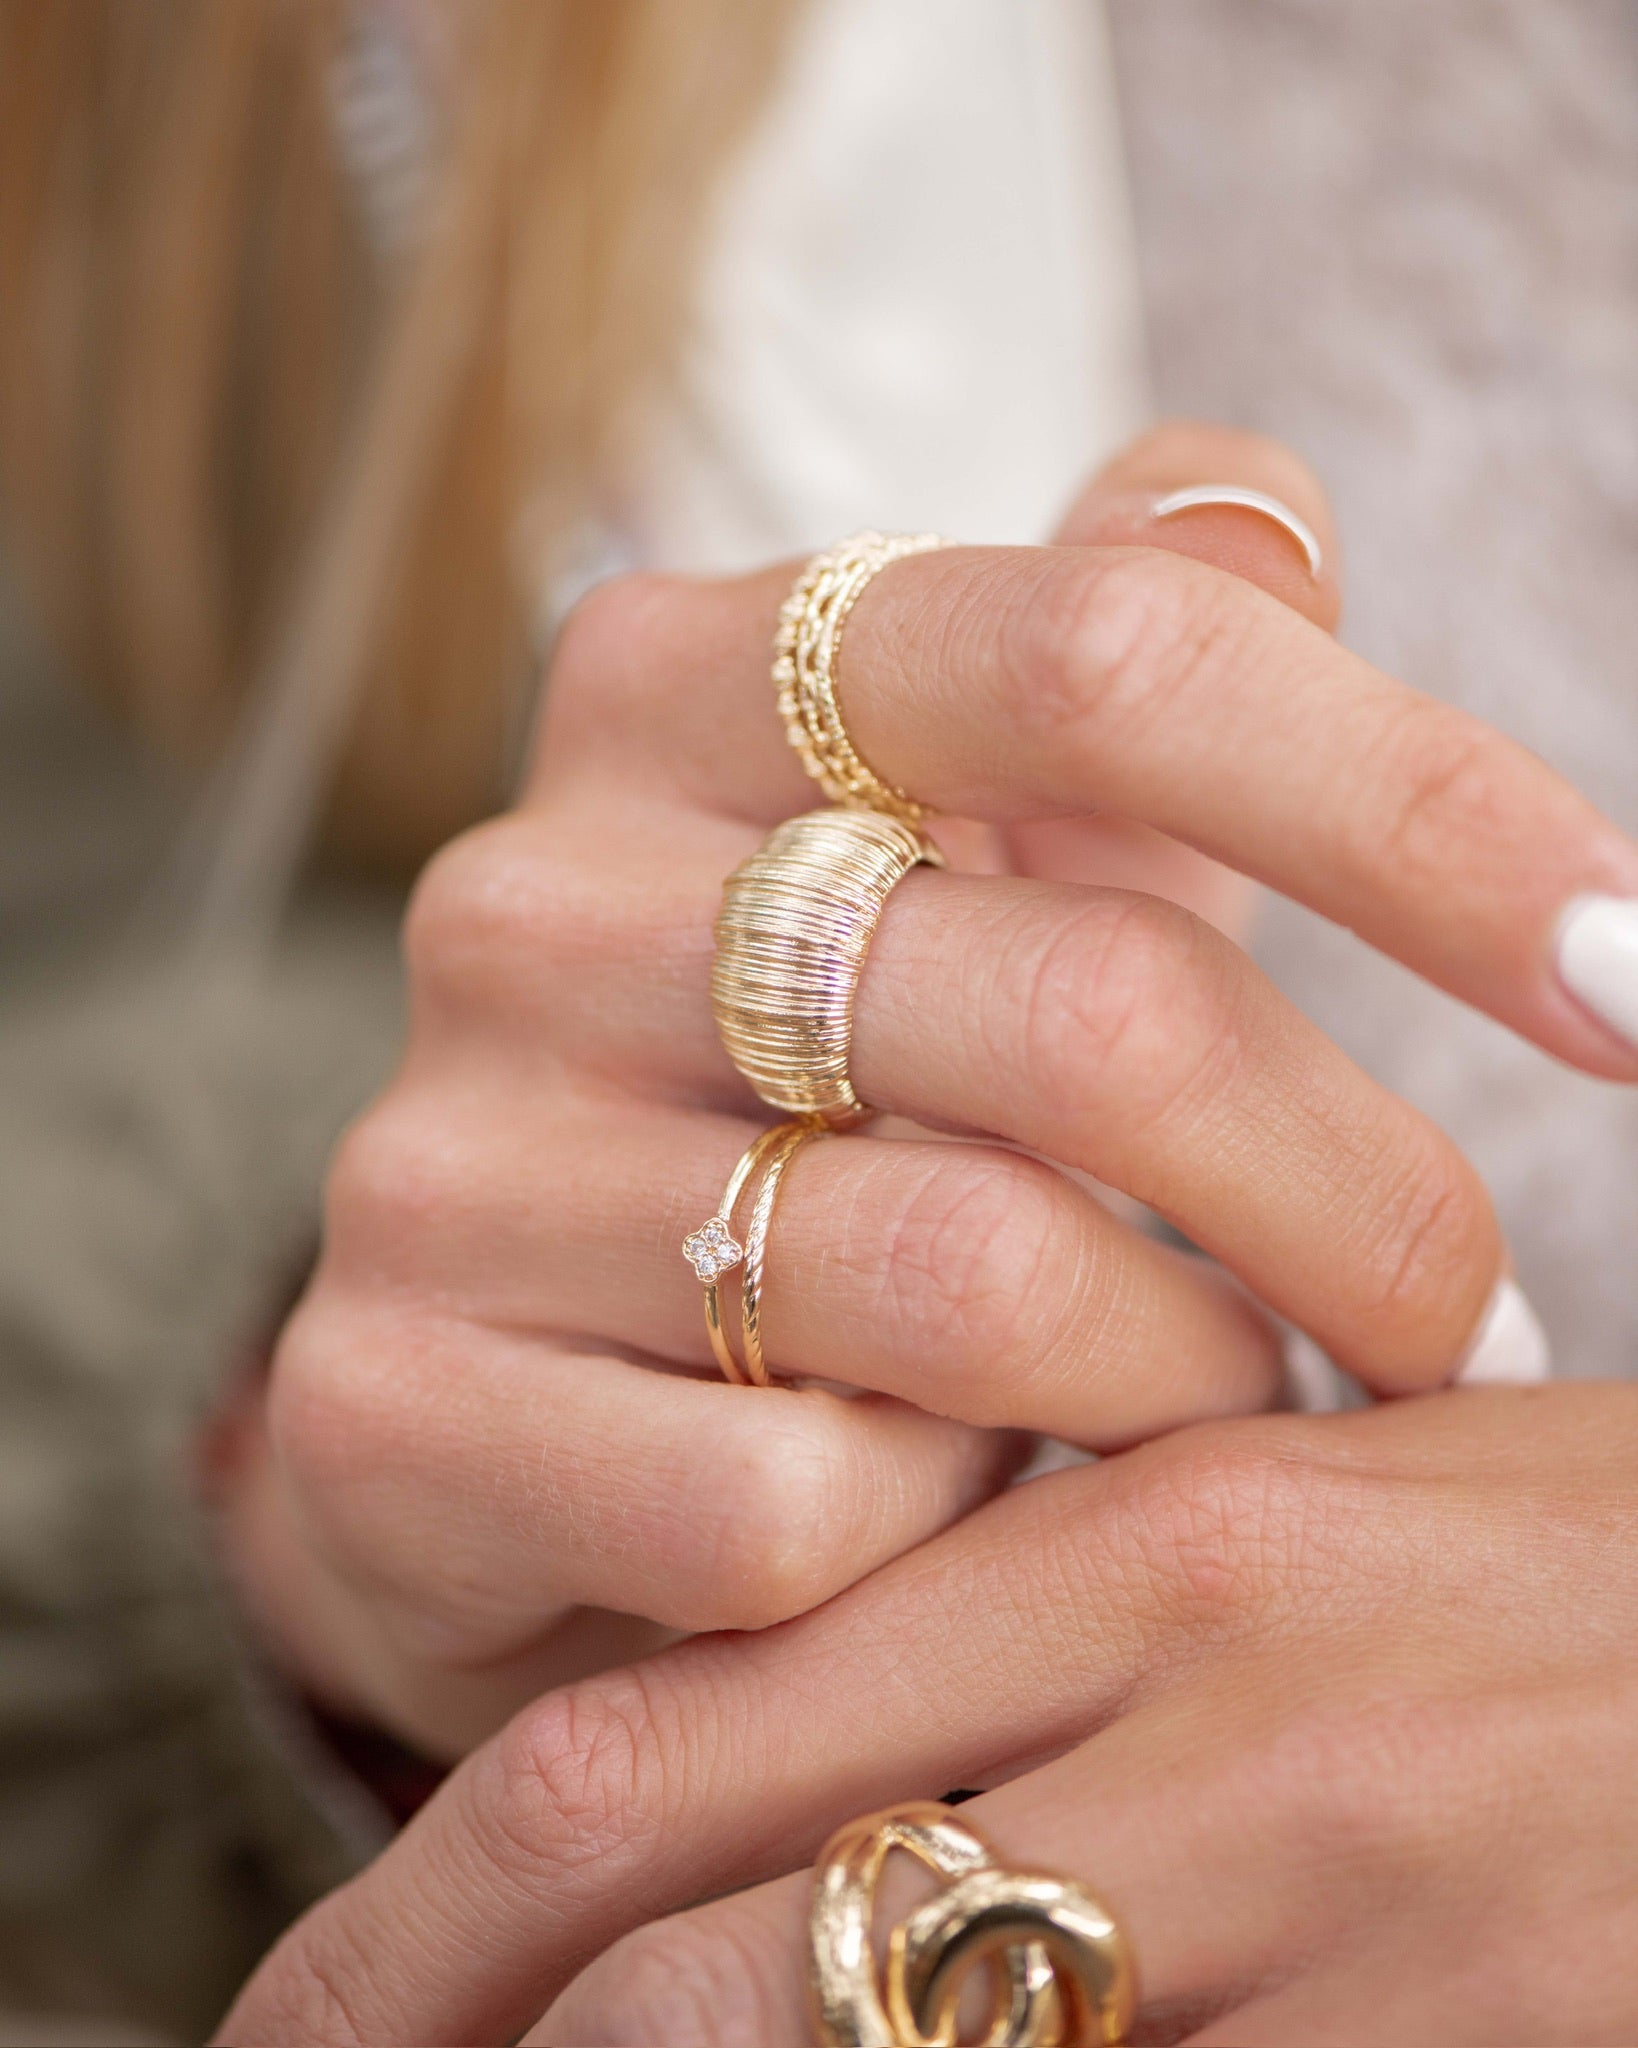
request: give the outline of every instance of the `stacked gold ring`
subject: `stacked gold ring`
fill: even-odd
[[[878,777],[858,753],[843,721],[835,687],[840,631],[868,583],[888,563],[947,544],[937,536],[865,533],[812,558],[780,611],[773,673],[786,732],[808,771],[842,809],[815,812],[783,823],[727,881],[717,925],[711,999],[720,1034],[733,1061],[765,1101],[797,1119],[760,1135],[737,1164],[717,1213],[684,1241],[683,1251],[704,1286],[705,1320],[714,1357],[730,1383],[769,1385],[762,1341],[762,1285],[769,1228],[782,1179],[798,1149],[821,1128],[850,1129],[872,1114],[853,1088],[849,1067],[854,998],[870,942],[890,891],[917,863],[944,865],[937,847],[915,827],[926,807]],[[742,1265],[740,1359],[724,1325],[720,1280]],[[758,1173],[745,1240],[734,1236],[736,1205]]]
[[[850,613],[872,579],[892,562],[951,545],[937,534],[889,535],[871,531],[855,535],[813,557],[803,570],[781,610],[775,644],[773,675],[787,737],[808,771],[834,803],[877,810],[913,822],[928,814],[926,806],[877,775],[861,756],[845,724],[838,697],[836,674],[841,633]]]
[[[801,1119],[776,1125],[758,1135],[737,1162],[715,1214],[683,1241],[683,1254],[704,1286],[704,1317],[713,1354],[725,1378],[732,1384],[768,1386],[772,1383],[765,1363],[762,1340],[762,1287],[768,1235],[777,1194],[786,1169],[798,1150],[824,1128],[815,1120]],[[742,1269],[741,1316],[743,1359],[736,1357],[723,1319],[720,1280],[737,1268]],[[758,1173],[748,1230],[742,1244],[734,1235],[735,1210],[745,1191]]]
[[[944,864],[933,843],[906,822],[865,810],[815,811],[785,822],[727,879],[717,923],[711,997],[719,1031],[733,1062],[765,1101],[794,1115],[818,1118],[836,1130],[855,1126],[871,1113],[854,1090],[848,1068],[854,999],[866,954],[888,895],[916,863]]]
[[[986,2048],[1109,2048],[1125,2039],[1136,2004],[1134,1971],[1119,1926],[1089,1891],[1071,1879],[1003,1867],[984,1838],[943,1806],[916,1802],[848,1824],[827,1844],[816,1869],[810,1908],[810,1998],[818,2048],[946,2048],[957,2039],[957,2010],[970,1975],[984,1963],[992,1968],[992,1999]],[[886,1860],[893,1851],[907,1852],[942,1881],[942,1889],[890,1932],[885,1971],[878,1970],[873,1929],[876,1889]]]

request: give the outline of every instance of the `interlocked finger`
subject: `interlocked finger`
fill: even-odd
[[[1278,1340],[1265,1318],[1204,1261],[1150,1241],[1049,1165],[996,1146],[824,1135],[791,1158],[769,1219],[760,1289],[761,1349],[775,1378],[841,1380],[965,1422],[1035,1429],[1103,1449],[1204,1416],[1260,1410],[1277,1397],[1282,1377]],[[640,1105],[535,1106],[498,1076],[510,1115],[479,1096],[457,1132],[438,1131],[437,1173],[484,1196],[461,1213],[439,1204],[435,1231],[408,1202],[386,1252],[339,1237],[331,1250],[342,1285],[368,1252],[372,1289],[431,1285],[462,1325],[543,1336],[560,1331],[714,1371],[700,1283],[682,1245],[720,1212],[725,1187],[751,1126]],[[425,1183],[413,1096],[397,1105],[397,1127],[375,1133],[384,1180]],[[729,1342],[738,1345],[739,1261],[719,1270]],[[542,1195],[537,1162],[548,1145],[570,1202]],[[730,1217],[736,1254],[745,1251],[754,1181]],[[466,1400],[474,1419],[486,1412],[482,1376],[467,1375]],[[669,1382],[662,1397],[669,1407],[705,1390]]]
[[[912,1802],[848,1824],[835,1835],[819,1857],[810,1902],[810,1986],[819,2048],[854,2048],[863,2041],[892,2043],[894,2048],[950,2048],[958,2037],[960,2006],[976,1975],[989,1969],[991,2012],[984,2048],[1098,2048],[1123,2041],[1135,2006],[1135,1982],[1124,1938],[1103,1907],[1073,1879],[1005,1868],[981,1836],[943,1806]],[[942,1880],[942,1888],[892,1928],[884,1973],[875,1960],[876,1893],[887,1859],[895,1851],[903,1851]]]
[[[991,1134],[1058,1160],[1151,1206],[1372,1386],[1395,1393],[1441,1383],[1457,1370],[1506,1268],[1493,1208],[1471,1166],[1429,1121],[1365,1076],[1226,939],[1178,906],[1125,892],[915,869],[897,882],[875,924],[849,1014],[848,1083],[866,1103],[936,1128]],[[527,963],[503,988],[440,970],[435,990],[454,1030],[475,1020],[504,1028],[515,1092],[562,1057],[635,1077],[659,1100],[756,1106],[721,1045],[710,1002],[714,931],[725,876],[757,843],[746,829],[720,825],[698,854],[678,858],[668,818],[639,815],[596,872],[600,921],[582,938],[571,905],[591,895],[591,875],[529,852],[563,831],[553,819],[523,818],[508,826],[503,888],[446,870],[451,900],[422,899],[440,923],[490,924],[489,948]]]

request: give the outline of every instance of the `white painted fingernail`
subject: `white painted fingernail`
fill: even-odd
[[[1558,968],[1565,985],[1590,1011],[1631,1044],[1638,1048],[1638,900],[1588,894],[1572,901],[1559,922],[1556,938]]]
[[[1231,485],[1203,485],[1175,491],[1152,502],[1149,516],[1160,522],[1187,511],[1220,507],[1230,507],[1252,511],[1272,521],[1297,542],[1304,554],[1311,577],[1317,582],[1323,572],[1323,554],[1317,537],[1310,526],[1286,503],[1268,493]]]
[[[1453,1380],[1459,1386],[1536,1384],[1551,1377],[1552,1363],[1549,1340],[1527,1297],[1513,1279],[1506,1279],[1499,1285],[1478,1331]]]

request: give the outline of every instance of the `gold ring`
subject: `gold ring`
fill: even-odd
[[[762,1179],[756,1193],[746,1237],[742,1289],[741,1329],[745,1376],[754,1384],[766,1387],[770,1382],[764,1359],[761,1335],[761,1291],[768,1233],[779,1186],[792,1159],[802,1146],[820,1134],[821,1125],[802,1123],[787,1129],[782,1141],[767,1153]]]
[[[1107,2048],[1124,2040],[1136,2008],[1135,1976],[1125,1940],[1113,1918],[1084,1887],[1063,1877],[1005,1869],[981,1835],[942,1806],[915,1802],[850,1823],[828,1843],[817,1865],[810,1907],[810,2000],[819,2048],[950,2048],[957,2038],[957,2007],[972,1971],[988,1963],[993,1992],[985,2048]],[[875,1893],[883,1867],[893,1850],[908,1852],[943,1882],[940,1890],[890,1933],[883,1986],[873,1935]]]
[[[715,1214],[685,1239],[681,1250],[704,1286],[704,1314],[712,1352],[725,1378],[734,1385],[771,1385],[764,1361],[761,1340],[761,1291],[768,1231],[779,1183],[795,1151],[822,1128],[818,1124],[804,1120],[776,1125],[758,1135],[738,1160]],[[747,1360],[744,1365],[736,1357],[723,1324],[720,1280],[743,1264],[742,1327]],[[733,1236],[734,1212],[749,1180],[760,1167],[765,1174],[756,1191],[749,1230],[743,1245]]]
[[[775,641],[773,672],[779,711],[789,740],[807,770],[834,803],[876,810],[914,822],[928,814],[926,806],[878,776],[861,757],[846,727],[838,699],[836,674],[841,633],[849,614],[872,579],[893,561],[952,545],[937,534],[889,535],[866,531],[814,556],[801,572],[781,610]]]
[[[719,1032],[732,1061],[764,1100],[777,1108],[845,1130],[872,1114],[854,1091],[848,1072],[854,997],[868,948],[889,893],[915,864],[944,865],[937,848],[911,824],[873,812],[835,809],[811,812],[785,822],[727,879],[717,923],[711,999]]]

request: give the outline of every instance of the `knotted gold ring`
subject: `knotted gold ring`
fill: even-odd
[[[849,1824],[830,1840],[817,1865],[810,1908],[810,1992],[818,2048],[949,2048],[957,2039],[957,2011],[972,1972],[989,1964],[993,1990],[985,2048],[1104,2048],[1123,2041],[1136,2007],[1135,1978],[1126,1945],[1116,1922],[1090,1893],[1070,1879],[1004,1868],[982,1836],[943,1806],[919,1803],[900,1806]],[[942,1881],[942,1888],[891,1931],[884,1973],[877,1970],[873,1933],[876,1888],[889,1854],[904,1850]]]
[[[944,865],[937,848],[911,824],[872,811],[836,809],[811,812],[782,823],[726,881],[717,923],[711,997],[718,1029],[729,1055],[763,1100],[786,1112],[846,1130],[871,1114],[854,1089],[849,1073],[854,997],[871,940],[891,889],[918,863]]]
[[[936,533],[889,535],[867,530],[815,555],[802,571],[781,610],[775,641],[773,673],[779,711],[789,740],[807,770],[834,803],[877,810],[913,822],[928,814],[926,806],[877,775],[859,753],[844,721],[837,690],[837,662],[843,626],[866,587],[880,571],[895,561],[951,545]]]

